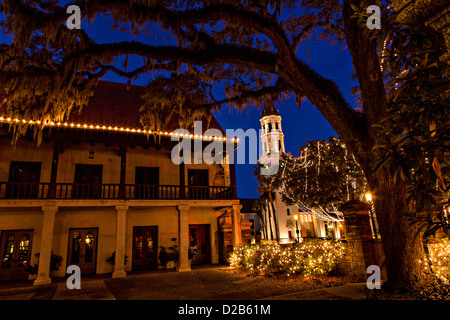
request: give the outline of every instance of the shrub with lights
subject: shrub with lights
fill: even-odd
[[[230,256],[230,266],[236,268],[245,270],[251,273],[264,275],[274,273],[280,273],[289,276],[296,274],[305,275],[323,275],[333,270],[344,255],[345,248],[340,242],[321,240],[315,240],[302,243],[282,244],[262,244],[242,245],[235,247],[233,252]]]
[[[445,300],[450,299],[450,240],[446,239],[443,239],[428,246],[428,254],[424,256],[425,257],[419,261],[422,263],[426,276],[424,281],[419,288],[417,293],[419,299],[428,299]]]

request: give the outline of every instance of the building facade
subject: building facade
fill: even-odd
[[[234,245],[242,242],[240,204],[236,195],[234,166],[225,164],[175,164],[171,158],[171,152],[181,139],[201,140],[203,147],[216,138],[188,135],[181,137],[172,133],[177,127],[177,119],[169,119],[164,131],[154,133],[146,131],[140,123],[139,109],[142,104],[143,87],[133,85],[128,90],[125,85],[109,82],[100,82],[88,104],[80,113],[71,115],[67,122],[48,123],[43,127],[40,145],[33,138],[36,119],[12,119],[0,108],[0,241],[0,281],[34,279],[34,285],[51,283],[51,276],[64,278],[68,265],[78,265],[83,274],[100,274],[112,272],[112,277],[124,277],[129,271],[162,268],[159,257],[162,247],[166,249],[174,246],[178,247],[177,271],[190,270],[192,264],[214,264],[228,257],[220,257],[221,247],[225,245],[222,240],[228,236]],[[12,145],[10,127],[18,122],[27,122],[30,128],[25,136]],[[51,272],[52,254],[62,256],[60,269]],[[229,235],[221,235],[221,219],[230,219]],[[37,275],[30,275],[25,269],[38,263]],[[224,131],[214,118],[209,126]],[[114,268],[105,261],[114,253]],[[190,260],[187,252],[194,247],[197,253]],[[236,143],[235,140],[218,137],[224,143]]]
[[[329,219],[319,219],[313,208],[307,211],[303,208],[301,209],[296,205],[287,206],[282,200],[281,190],[275,190],[275,195],[272,199],[273,207],[270,203],[262,208],[264,220],[264,229],[262,237],[267,240],[277,240],[277,234],[281,244],[284,243],[297,241],[301,242],[306,237],[311,238],[316,237],[323,238],[330,237],[336,239],[341,238],[341,232],[344,230],[342,224],[335,220]],[[261,136],[263,148],[263,152],[259,160],[260,164],[270,164],[271,159],[285,152],[284,135],[281,123],[281,117],[278,111],[272,103],[269,103],[264,106],[260,119],[262,130]]]

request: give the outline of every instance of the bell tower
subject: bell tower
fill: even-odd
[[[260,121],[262,130],[261,137],[262,149],[262,153],[260,159],[260,163],[266,163],[271,154],[272,155],[286,152],[285,151],[284,140],[284,135],[282,131],[281,122],[281,118],[278,111],[272,102],[270,101],[265,103],[261,116]]]

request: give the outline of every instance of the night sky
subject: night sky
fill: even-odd
[[[287,152],[297,155],[299,146],[304,145],[308,140],[325,139],[336,133],[312,104],[306,99],[299,110],[292,98],[282,105],[276,104],[282,118],[282,127],[285,138],[285,147]],[[308,43],[309,55],[309,62],[305,43],[299,47],[299,56],[316,70],[319,74],[336,82],[344,95],[354,108],[356,98],[350,93],[350,89],[358,84],[349,77],[353,70],[349,51],[339,46],[333,46],[326,42]],[[90,37],[101,43],[136,40],[151,44],[172,44],[170,33],[163,34],[156,29],[147,36],[132,36],[126,33],[114,32],[108,25],[110,21],[108,17],[100,17],[92,24],[87,26],[84,20],[81,27],[87,31]],[[260,129],[260,118],[261,110],[251,106],[245,111],[241,112],[231,107],[223,106],[221,112],[214,114],[224,130],[241,128],[245,131],[250,128]],[[257,189],[258,184],[253,174],[255,164],[236,164],[238,197],[249,198],[258,197]],[[114,74],[107,74],[103,79],[104,80],[126,83],[126,80]],[[128,66],[128,71],[140,65],[142,58],[131,57]],[[151,77],[143,75],[131,84],[145,85]],[[10,42],[4,35],[0,33],[0,42]],[[117,66],[120,66],[122,61],[118,61]]]

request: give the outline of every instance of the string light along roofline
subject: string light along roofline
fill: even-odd
[[[6,117],[0,116],[0,123],[18,124],[39,125],[50,127],[70,128],[77,129],[85,129],[101,131],[118,132],[123,132],[141,134],[153,134],[163,136],[169,136],[180,137],[205,140],[205,141],[220,140],[229,142],[238,143],[240,138],[233,138],[229,139],[225,137],[210,136],[189,134],[183,134],[174,132],[162,131],[155,131],[136,128],[132,128],[106,125],[82,124],[81,123],[48,121],[43,122],[39,120],[30,120]]]

